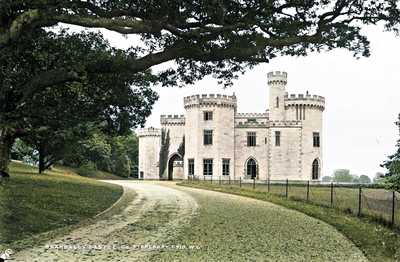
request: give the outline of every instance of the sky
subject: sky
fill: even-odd
[[[371,42],[371,56],[367,58],[363,57],[357,60],[352,53],[346,50],[336,50],[320,53],[312,53],[306,57],[278,57],[265,64],[260,65],[242,75],[235,81],[233,87],[224,89],[222,85],[218,85],[216,79],[209,77],[197,82],[193,85],[177,88],[154,86],[161,98],[154,104],[152,115],[148,118],[146,127],[160,127],[160,115],[184,115],[183,97],[198,94],[235,94],[237,98],[237,113],[263,113],[268,107],[268,96],[267,73],[273,71],[283,71],[288,73],[288,82],[285,90],[291,94],[302,94],[309,93],[325,97],[325,110],[323,114],[323,130],[322,134],[323,158],[323,176],[332,176],[335,169],[349,169],[351,174],[368,176],[372,179],[377,172],[386,172],[380,166],[388,155],[394,154],[396,150],[395,144],[399,137],[399,128],[394,124],[400,112],[400,36],[396,37],[393,32],[383,32],[382,27],[376,26],[364,27],[363,32]],[[103,33],[113,46],[124,48],[136,41],[132,37],[124,38],[118,34],[102,30]],[[155,71],[173,66],[172,62],[153,67]]]

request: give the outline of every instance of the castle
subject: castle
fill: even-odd
[[[302,180],[321,181],[323,160],[322,155],[322,116],[325,106],[325,97],[307,94],[289,95],[285,90],[287,79],[287,73],[278,71],[268,73],[269,97],[269,109],[264,113],[237,114],[237,99],[235,95],[230,96],[222,95],[195,95],[184,98],[185,116],[161,116],[161,127],[170,131],[170,142],[168,162],[163,179],[189,179],[193,176],[209,179],[227,179],[286,180]],[[158,170],[159,155],[161,143],[161,128],[146,128],[138,131],[139,143],[139,179],[159,179]],[[178,152],[178,147],[185,139],[185,151],[183,158]]]

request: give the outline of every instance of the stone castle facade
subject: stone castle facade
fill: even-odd
[[[322,151],[322,117],[325,106],[325,98],[320,96],[306,94],[290,95],[285,91],[287,80],[287,73],[278,71],[268,73],[269,97],[269,108],[263,113],[237,114],[237,96],[215,95],[195,95],[184,98],[185,116],[161,116],[161,127],[170,130],[170,142],[168,164],[163,179],[187,179],[193,176],[209,179],[227,179],[286,180],[307,180],[322,181],[323,156]],[[159,153],[161,144],[161,128],[146,128],[138,131],[139,143],[139,179],[159,179],[158,170]],[[185,153],[182,157],[177,150],[184,137],[185,141]]]

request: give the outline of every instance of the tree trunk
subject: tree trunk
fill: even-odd
[[[13,135],[5,128],[1,128],[0,133],[0,151],[1,149],[0,156],[0,165],[1,177],[9,177],[9,165],[11,162],[11,150],[15,139]]]

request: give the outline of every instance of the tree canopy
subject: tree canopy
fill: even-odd
[[[166,85],[189,84],[206,75],[213,75],[229,84],[234,72],[243,71],[245,67],[251,67],[261,62],[267,62],[278,55],[305,55],[309,52],[342,48],[352,51],[355,56],[369,56],[369,42],[360,32],[361,24],[374,24],[383,21],[387,30],[399,31],[400,14],[398,0],[338,0],[334,1],[326,0],[287,1],[277,0],[260,1],[256,0],[225,0],[219,1],[211,0],[189,1],[180,0],[164,1],[138,1],[118,0],[108,1],[26,0],[1,1],[0,49],[11,45],[21,37],[28,36],[37,29],[64,23],[77,25],[90,28],[104,28],[123,34],[138,34],[146,47],[134,48],[135,55],[124,61],[103,61],[102,69],[107,71],[137,73],[167,61],[174,60],[178,64],[178,69],[169,69],[159,74],[159,81]],[[70,78],[72,74],[62,74],[52,83]]]
[[[400,192],[400,139],[398,139],[396,144],[397,150],[393,155],[388,156],[388,160],[384,161],[384,162],[381,166],[386,168],[387,170],[386,174],[382,175],[382,178],[384,178],[386,188],[390,190],[392,190]],[[400,112],[398,116],[398,121],[394,123],[399,127],[399,136],[400,134]]]

